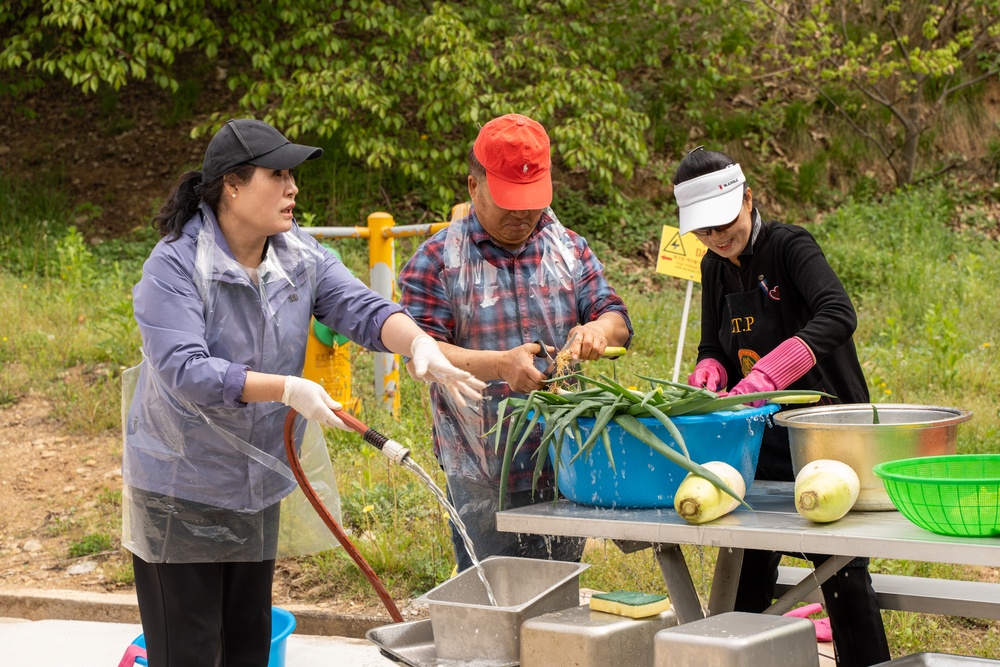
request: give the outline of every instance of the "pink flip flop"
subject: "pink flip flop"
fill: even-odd
[[[146,649],[135,644],[130,644],[126,650],[118,666],[119,667],[133,667],[136,663],[136,658],[141,658],[145,659],[147,655]]]
[[[832,642],[832,632],[829,618],[825,617],[818,619],[807,619],[812,621],[815,626],[817,641],[822,642]],[[822,605],[819,603],[815,603],[794,609],[784,614],[784,616],[793,617],[806,618],[812,614],[822,611]]]

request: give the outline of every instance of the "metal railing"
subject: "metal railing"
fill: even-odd
[[[449,221],[411,225],[396,226],[393,216],[385,212],[374,212],[367,217],[368,227],[302,227],[304,231],[319,240],[328,239],[367,239],[369,250],[369,286],[386,298],[397,302],[398,296],[396,292],[395,239],[416,236],[429,236],[450,225]],[[374,377],[375,393],[382,397],[381,406],[397,417],[400,405],[399,384],[400,360],[398,355],[387,353],[375,353]],[[463,216],[469,211],[469,203],[464,203],[452,207],[451,221]]]

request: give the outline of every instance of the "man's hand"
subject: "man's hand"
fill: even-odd
[[[346,430],[352,430],[334,413],[342,408],[341,404],[333,400],[322,386],[315,382],[304,378],[293,376],[286,376],[281,402],[290,407],[307,419],[315,420],[326,426]]]
[[[570,356],[572,360],[593,360],[600,359],[608,345],[608,340],[602,328],[594,323],[574,326],[568,333],[567,340],[572,340],[570,348]]]
[[[443,385],[459,406],[466,407],[466,397],[478,401],[483,399],[481,391],[485,388],[486,384],[468,372],[455,367],[446,357],[434,339],[425,333],[416,337],[411,344],[411,360],[414,378],[429,382],[436,382]]]
[[[538,343],[527,343],[509,350],[503,354],[497,370],[498,376],[505,381],[513,391],[525,394],[544,388],[544,384],[547,379],[542,371],[534,366],[536,357],[540,352]]]

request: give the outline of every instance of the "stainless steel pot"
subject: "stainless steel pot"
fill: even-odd
[[[820,459],[839,460],[851,466],[859,476],[861,488],[854,510],[895,510],[894,506],[886,493],[882,481],[872,473],[874,465],[882,462],[915,457],[955,454],[958,425],[972,418],[971,411],[948,407],[899,404],[875,404],[879,423],[874,423],[875,412],[871,404],[841,404],[805,408],[779,412],[773,418],[775,423],[788,428],[793,468],[796,474],[807,463]]]

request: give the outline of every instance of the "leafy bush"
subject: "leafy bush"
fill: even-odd
[[[552,207],[557,216],[565,226],[584,236],[595,249],[604,261],[608,261],[607,252],[613,252],[619,256],[635,257],[653,239],[658,240],[665,215],[662,210],[654,211],[650,201],[643,199],[612,201],[592,190],[582,191],[559,187],[554,195]],[[676,213],[671,217],[676,219]]]

